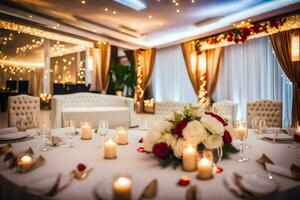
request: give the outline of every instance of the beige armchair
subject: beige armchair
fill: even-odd
[[[174,112],[175,111],[179,111],[184,109],[184,108],[187,104],[179,102],[171,101],[159,101],[155,103],[155,116],[159,118],[161,120],[163,120],[167,118],[171,117]]]
[[[217,102],[213,104],[213,111],[219,114],[228,121],[228,123],[232,124],[236,119],[237,104],[232,101],[228,100],[224,100]]]
[[[247,115],[248,127],[252,128],[252,126],[251,122],[253,118],[257,118],[265,120],[266,122],[267,127],[281,127],[282,121],[282,102],[269,100],[256,100],[258,101],[248,102],[247,105]]]
[[[24,130],[35,127],[34,126],[33,122],[33,118],[39,119],[40,111],[40,99],[37,97],[30,96],[26,95],[16,95],[18,96],[13,96],[9,97],[8,102],[8,126],[11,127],[16,127],[17,125],[17,121],[22,120],[22,127],[17,127],[20,129]]]

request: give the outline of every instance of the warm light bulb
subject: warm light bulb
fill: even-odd
[[[108,8],[103,9],[106,11],[108,11]]]
[[[82,4],[86,4],[86,1],[84,0],[81,1]]]
[[[175,11],[178,13],[181,11],[178,9]]]
[[[116,14],[116,11],[113,11],[113,14]]]

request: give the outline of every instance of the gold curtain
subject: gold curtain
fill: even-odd
[[[212,49],[206,51],[207,67],[206,74],[207,72],[207,89],[208,97],[212,98],[213,95],[215,90],[221,69],[222,55],[223,49],[224,48],[221,47]]]
[[[206,105],[210,103],[210,100],[215,90],[221,68],[222,54],[222,48],[217,48],[204,51],[200,52],[196,52],[194,49],[193,42],[186,42],[181,44],[181,47],[186,66],[187,71],[193,87],[195,92],[199,98],[200,102]]]
[[[292,111],[292,115],[293,123],[300,122],[300,91],[297,85],[300,80],[300,61],[296,61],[292,62],[291,59],[291,35],[293,30],[289,30],[289,31],[280,32],[269,36],[274,50],[277,58],[282,68],[286,75],[292,83],[293,85],[293,96]],[[298,37],[300,37],[299,34]]]
[[[99,53],[97,57],[95,54],[95,50],[93,48],[91,54],[93,57],[95,62],[94,67],[94,72],[93,72],[95,87],[96,90],[99,91],[105,92],[107,90],[109,83],[109,72],[110,64],[111,48],[110,44],[109,44],[105,42],[100,42],[102,43],[97,43],[97,48],[99,49]]]
[[[142,90],[143,91],[141,95],[143,96],[143,92],[147,89],[151,82],[151,78],[154,65],[155,57],[156,53],[156,49],[154,48],[150,48],[152,49],[145,49],[147,50],[141,49],[139,49],[134,51],[135,67],[137,71],[138,75],[138,79],[137,84],[140,85],[140,86]],[[138,93],[138,99],[142,99],[144,98],[139,98],[140,95]],[[139,77],[141,80],[141,82],[139,82]],[[139,70],[141,70],[140,72],[140,76],[139,74]]]
[[[29,82],[28,90],[29,94],[35,96],[39,96],[42,91],[43,87],[43,69],[38,68],[36,69],[24,68],[21,70],[17,70],[13,73],[7,68],[9,67],[3,67],[5,68],[0,68],[0,86],[4,88],[6,87],[6,80],[12,79],[13,80],[28,80]]]
[[[194,50],[193,43],[191,42],[184,42],[186,43],[181,43],[181,48],[185,62],[187,71],[191,82],[195,92],[197,95],[197,96],[199,95],[200,87],[200,80],[201,72],[199,68],[197,67],[198,63],[197,53]]]

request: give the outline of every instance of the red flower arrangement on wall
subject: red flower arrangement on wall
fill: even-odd
[[[245,27],[241,26],[232,30],[216,35],[210,37],[206,39],[206,43],[210,45],[215,45],[223,41],[239,43],[243,43],[247,40],[249,36],[261,33],[268,33],[268,28],[275,29],[273,28],[278,29],[282,26],[283,26],[286,21],[286,18],[275,18],[268,21],[261,23],[257,23],[251,24]],[[200,51],[201,47],[201,43],[202,39],[200,39],[194,41],[195,49],[196,51]]]

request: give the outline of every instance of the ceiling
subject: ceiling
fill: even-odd
[[[116,45],[129,49],[167,46],[191,39],[205,36],[231,28],[233,23],[246,19],[259,20],[288,12],[292,12],[300,9],[300,0],[203,0],[134,0],[144,3],[147,7],[140,11],[127,7],[112,0],[11,0],[0,3],[0,13],[24,19],[52,29],[66,33],[77,35],[92,40],[104,40]]]

